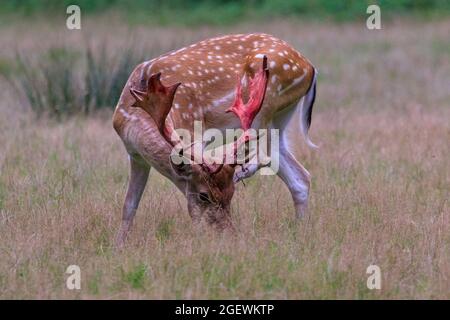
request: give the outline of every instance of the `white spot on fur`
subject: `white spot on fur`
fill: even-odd
[[[277,76],[275,75],[273,75],[271,79],[272,84],[274,84],[276,82]]]

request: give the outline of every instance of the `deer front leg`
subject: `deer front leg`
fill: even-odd
[[[270,165],[270,163],[266,164],[251,164],[247,163],[240,166],[240,169],[236,170],[236,171],[233,177],[233,181],[236,183],[242,180],[252,177],[256,172],[262,168],[271,166]]]
[[[151,167],[138,155],[130,156],[130,175],[128,188],[123,208],[122,223],[116,239],[116,247],[122,247],[129,232],[141,198],[146,185]]]
[[[243,165],[238,167],[240,168],[234,173],[233,180],[236,183],[240,181],[248,178],[252,176],[259,170],[259,166],[256,164],[243,164]]]
[[[254,153],[249,162],[243,164],[238,167],[235,172],[233,178],[234,183],[236,183],[242,180],[249,178],[255,174],[256,172],[262,168],[271,166],[270,158],[267,157],[261,160],[257,154],[258,153]]]

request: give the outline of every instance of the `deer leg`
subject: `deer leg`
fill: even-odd
[[[234,184],[242,180],[252,177],[258,171],[262,168],[267,167],[271,165],[270,161],[262,161],[261,156],[259,153],[261,147],[259,144],[261,141],[258,144],[258,148],[252,152],[250,156],[249,161],[237,167],[233,177]],[[268,136],[270,137],[270,132],[268,132]]]
[[[129,231],[132,225],[133,219],[135,215],[141,198],[146,185],[151,167],[138,155],[130,156],[130,175],[128,188],[123,208],[122,223],[116,239],[116,245],[119,247],[123,246]]]
[[[279,162],[279,166],[278,175],[288,187],[293,199],[297,218],[303,218],[307,213],[309,189],[310,187],[310,173],[299,163],[288,149],[281,139],[280,143]]]
[[[254,175],[260,168],[261,167],[257,164],[244,164],[241,166],[239,166],[239,168],[235,173],[233,177],[233,181],[236,183],[240,181],[248,178]]]

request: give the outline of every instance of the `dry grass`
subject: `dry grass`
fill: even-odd
[[[288,40],[310,57],[320,70],[318,99],[313,116],[312,137],[321,147],[319,151],[310,152],[299,142],[298,156],[313,175],[309,223],[295,224],[290,195],[277,177],[255,177],[244,187],[240,183],[233,202],[233,214],[239,233],[235,238],[205,230],[198,234],[192,229],[183,198],[168,181],[153,172],[138,213],[135,226],[126,250],[117,253],[110,248],[118,225],[127,179],[127,163],[124,149],[112,129],[109,114],[57,123],[44,119],[37,121],[23,108],[4,83],[0,83],[4,93],[0,108],[0,298],[287,298],[292,299],[327,298],[450,298],[450,156],[450,48],[448,44],[450,21],[422,24],[402,21],[385,27],[383,31],[367,31],[363,25],[306,25],[275,22],[264,27],[242,26],[227,30],[132,30],[137,38],[144,37],[154,52],[183,44],[210,34],[240,30],[264,30]],[[82,38],[82,34],[53,31],[55,35],[37,44],[35,35],[49,27],[43,25],[22,34],[19,48],[40,50],[54,41],[73,45]],[[97,29],[88,23],[83,27],[92,38],[107,35],[113,43],[126,34],[124,27],[99,25]],[[65,288],[65,268],[71,264],[80,265],[82,273],[82,291],[70,291]],[[366,267],[371,264],[380,265],[383,279],[381,291],[366,289]],[[21,27],[11,26],[0,31],[6,44],[0,53],[6,58],[13,56],[6,48]]]

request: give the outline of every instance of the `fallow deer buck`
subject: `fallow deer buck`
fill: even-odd
[[[224,36],[205,40],[138,65],[132,73],[124,88],[113,117],[114,128],[122,140],[129,155],[130,165],[130,177],[124,205],[122,223],[117,240],[119,245],[123,244],[130,228],[152,167],[171,180],[187,199],[189,214],[195,223],[203,218],[220,229],[232,228],[230,217],[230,203],[235,190],[235,183],[252,175],[262,166],[258,164],[244,164],[238,167],[236,163],[218,164],[175,164],[170,159],[171,152],[177,141],[173,141],[173,131],[178,128],[193,130],[193,121],[202,121],[204,128],[230,129],[241,128],[245,130],[244,135],[235,143],[240,144],[247,142],[246,130],[250,128],[279,129],[279,169],[277,174],[287,186],[293,199],[297,217],[302,217],[307,209],[310,175],[289,150],[286,128],[296,114],[303,136],[309,146],[314,147],[307,134],[310,126],[312,110],[316,92],[316,70],[307,59],[285,42],[267,34],[241,34]]]

